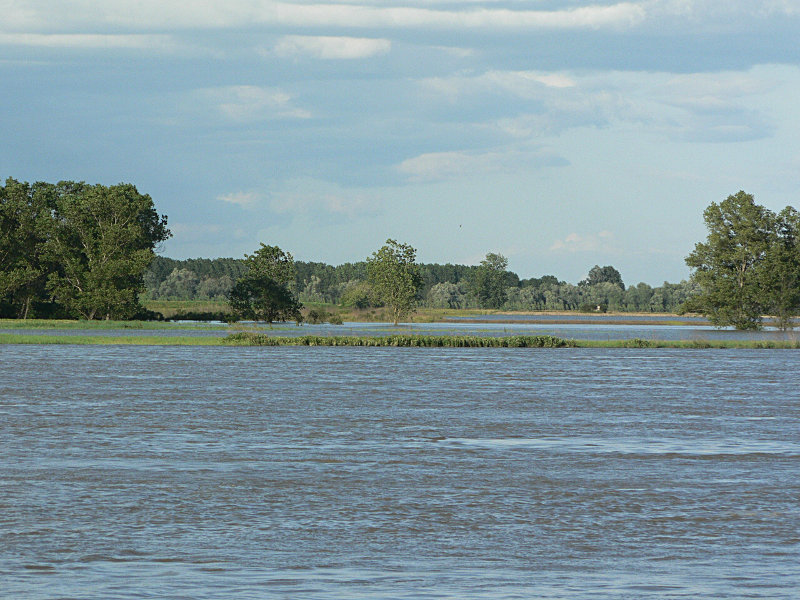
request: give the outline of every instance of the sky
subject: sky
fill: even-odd
[[[800,0],[645,0],[584,2],[567,0],[376,0],[275,2],[268,0],[0,0],[0,177],[32,182],[70,180],[109,185],[127,181],[151,196],[174,234],[158,251],[172,258],[244,256],[264,244],[279,246],[297,259],[335,264],[363,260],[390,238],[413,245],[419,262],[477,264],[489,251],[506,255],[511,269],[524,278],[551,274],[575,284],[596,264],[616,266],[627,284],[677,282],[690,276],[683,259],[706,234],[701,213],[707,206],[743,189],[771,210],[800,205]]]

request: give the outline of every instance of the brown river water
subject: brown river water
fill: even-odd
[[[0,597],[9,599],[504,598],[626,599],[643,598],[798,598],[800,580],[800,351],[768,350],[306,348],[259,348],[0,345]]]

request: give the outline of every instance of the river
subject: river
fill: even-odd
[[[781,350],[279,348],[0,345],[0,597],[29,599],[249,598],[694,598],[796,598],[800,580],[800,390],[796,384],[800,354]]]

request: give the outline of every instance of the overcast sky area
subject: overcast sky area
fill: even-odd
[[[260,242],[281,247],[300,259],[336,264],[364,259],[391,237],[415,246],[419,262],[477,264],[487,252],[501,252],[521,278],[551,274],[576,284],[594,264],[616,266],[627,284],[676,282],[689,276],[683,259],[706,234],[701,215],[707,205],[743,189],[772,210],[800,205],[800,0],[649,0],[580,2],[567,0],[434,0],[323,2],[144,0],[0,0],[0,177],[29,181],[79,180],[110,185],[127,181],[151,196],[174,234],[159,253],[174,258],[234,256],[253,252]]]

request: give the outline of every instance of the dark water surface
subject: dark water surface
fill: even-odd
[[[765,350],[295,348],[0,346],[0,598],[196,598],[200,599],[289,598],[797,598],[800,585],[800,352]]]

